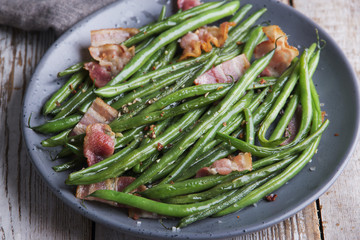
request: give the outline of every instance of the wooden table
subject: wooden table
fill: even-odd
[[[55,196],[46,185],[30,163],[20,131],[22,100],[24,96],[26,84],[29,80],[40,58],[55,39],[53,32],[27,32],[4,26],[0,26],[0,184],[0,239],[139,239],[128,236],[91,221],[76,213]],[[360,189],[358,184],[360,180],[360,144],[359,142],[349,163],[334,185],[320,198],[292,217],[278,224],[258,232],[232,239],[360,239]],[[322,26],[335,40],[340,46],[352,64],[360,81],[360,0],[283,0],[284,4],[289,4]]]

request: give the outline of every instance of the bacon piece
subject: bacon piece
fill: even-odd
[[[252,170],[252,159],[251,154],[247,152],[248,153],[241,153],[231,159],[227,158],[220,159],[216,161],[209,167],[205,167],[199,170],[196,175],[195,178],[218,174],[222,175],[226,175],[232,172],[233,171],[237,171]]]
[[[212,50],[212,43],[217,47],[222,46],[225,42],[228,36],[228,30],[230,26],[235,26],[236,24],[232,22],[225,22],[220,24],[220,28],[215,26],[209,27],[203,27],[198,29],[194,32],[195,33],[191,32],[182,37],[180,41],[180,45],[184,50],[182,55],[179,60],[185,59],[189,57],[197,57],[201,55],[201,50],[208,52]]]
[[[139,30],[135,28],[111,28],[109,29],[92,30],[91,33],[91,46],[94,47],[98,47],[107,44],[119,44],[131,37],[135,35],[139,32]]]
[[[102,182],[86,185],[78,185],[77,187],[76,194],[76,198],[88,200],[91,200],[103,202],[114,206],[123,207],[127,207],[124,205],[113,202],[93,197],[86,197],[97,190],[108,190],[121,191],[127,186],[133,182],[136,178],[132,177],[124,176],[120,176],[122,177],[108,179]],[[136,189],[131,192],[139,192],[144,191],[146,190],[146,186],[142,185]]]
[[[89,70],[90,77],[94,82],[96,87],[102,87],[106,85],[112,78],[118,74],[131,59],[135,54],[135,47],[128,48],[124,45],[112,44],[106,44],[101,46],[95,47],[91,46],[89,49],[90,54],[95,60],[99,61],[99,66],[93,65],[85,64],[85,69]]]
[[[91,124],[87,126],[86,131],[86,135],[84,139],[84,155],[87,159],[88,167],[110,156],[114,153],[115,141],[115,133],[111,131],[111,129],[109,125],[101,123],[94,123],[96,124]]]
[[[293,117],[292,118],[289,123],[285,132],[285,137],[288,137],[284,142],[279,145],[286,145],[293,141],[296,136],[298,132],[300,127],[302,114],[302,110],[301,105],[299,105],[296,110]]]
[[[198,0],[178,0],[177,2],[178,8],[184,11],[199,5],[202,3]]]
[[[77,135],[82,134],[86,132],[86,127],[91,124],[97,123],[101,123],[108,124],[118,116],[118,111],[107,104],[100,98],[96,98],[90,107],[84,115],[80,121],[74,128],[72,131],[71,135]]]
[[[237,81],[245,72],[250,66],[249,62],[244,54],[242,54],[232,59],[222,63],[219,65],[206,72],[193,81],[197,85],[203,84],[224,83],[229,83],[233,81]]]
[[[285,33],[281,30],[279,26],[275,25],[263,27],[263,31],[269,39],[263,42],[256,46],[254,53],[254,58],[259,58],[263,56],[267,53],[274,49],[275,45],[275,41],[277,41],[277,47],[273,56],[268,66],[264,70],[261,74],[263,76],[274,76],[276,77],[281,75],[291,63],[292,60],[299,54],[298,49],[294,47],[289,45],[287,41],[287,37]],[[280,38],[278,37],[283,36]]]

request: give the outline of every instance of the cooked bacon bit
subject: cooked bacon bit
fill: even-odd
[[[323,111],[322,110],[321,115],[322,122],[324,122],[326,114],[326,113],[327,112]]]
[[[96,47],[101,46],[107,44],[119,44],[138,33],[139,31],[138,29],[134,28],[109,28],[111,29],[107,29],[93,30],[91,32],[91,46]]]
[[[221,86],[216,89],[219,90],[223,88],[223,86]]]
[[[293,117],[292,118],[289,123],[285,132],[285,137],[288,137],[284,142],[279,145],[284,145],[288,144],[293,141],[293,140],[297,134],[300,127],[301,122],[302,110],[301,105],[299,105],[296,110]]]
[[[252,158],[250,153],[241,153],[231,159],[226,158],[220,159],[214,162],[210,167],[206,167],[201,169],[197,172],[196,177],[201,177],[209,175],[219,174],[222,175],[226,175],[232,172],[233,171],[242,171],[247,170],[251,171],[252,169]]]
[[[263,27],[263,31],[269,39],[261,43],[255,48],[254,53],[254,58],[259,58],[263,56],[267,53],[271,51],[275,46],[275,41],[277,46],[275,53],[271,60],[269,64],[264,70],[261,75],[264,76],[280,76],[285,69],[290,65],[292,60],[299,54],[298,50],[294,47],[288,45],[287,38],[286,34],[281,30],[279,26],[275,25]]]
[[[135,54],[135,47],[128,48],[123,45],[113,44],[107,44],[102,46],[92,47],[94,46],[89,47],[90,55],[96,60],[100,62],[98,63],[91,62],[85,64],[85,69],[89,70],[90,77],[94,82],[96,87],[102,87],[122,70],[124,66],[128,63]]]
[[[156,66],[154,66],[153,65],[152,70],[156,70]]]
[[[162,118],[164,116],[164,112],[163,111],[160,115]]]
[[[237,81],[245,72],[250,66],[249,62],[244,54],[242,54],[232,59],[222,63],[219,65],[206,72],[193,81],[197,85],[203,84],[226,83],[230,83],[234,81]]]
[[[265,197],[267,201],[271,202],[276,200],[277,196],[277,194],[271,194]]]
[[[144,131],[148,131],[149,130],[149,126],[145,126],[144,129]]]
[[[335,133],[334,136],[339,136],[339,134],[337,133]]]
[[[57,100],[55,103],[57,107],[60,107],[61,105]]]
[[[156,135],[154,131],[152,131],[149,135],[150,138],[155,139],[156,137]]]
[[[74,90],[73,84],[70,84],[69,87],[70,90]]]
[[[237,41],[236,43],[237,45],[241,45],[243,43],[241,41]]]
[[[199,5],[202,3],[198,0],[178,0],[177,2],[178,8],[184,11]]]
[[[94,123],[96,124],[91,124],[87,126],[86,131],[86,135],[84,139],[84,155],[87,159],[88,167],[96,163],[101,161],[107,157],[111,156],[114,152],[115,140],[115,133],[112,132],[110,126],[106,124],[98,123]]]
[[[107,104],[100,98],[96,98],[90,107],[84,115],[80,121],[74,128],[72,131],[71,135],[77,135],[85,133],[86,129],[87,126],[91,124],[98,123],[103,123],[107,124],[109,123],[117,117],[118,113],[118,111]]]
[[[150,124],[150,131],[153,131],[154,130],[156,126],[152,124],[151,126]]]
[[[114,206],[123,207],[127,207],[124,205],[118,204],[118,203],[101,199],[92,197],[86,197],[97,190],[108,190],[123,191],[123,189],[133,182],[136,178],[132,177],[122,176],[121,177],[108,179],[102,182],[86,185],[78,185],[76,191],[76,198],[81,199],[89,200],[93,200],[103,202]],[[136,189],[131,192],[141,192],[147,190],[146,186],[142,185]]]
[[[244,134],[242,133],[240,133],[238,137],[239,139],[243,139],[244,138]]]
[[[170,184],[174,184],[174,183],[171,179]]]
[[[206,52],[212,51],[212,43],[217,47],[221,47],[225,42],[228,37],[228,30],[230,26],[234,26],[237,25],[233,22],[225,22],[219,25],[221,26],[219,27],[214,26],[210,27],[203,27],[198,29],[194,32],[195,33],[191,32],[182,37],[180,41],[180,45],[184,50],[182,55],[179,60],[180,61],[189,57],[197,57],[201,55],[201,51],[203,50]]]
[[[159,142],[158,142],[157,146],[157,150],[160,151],[165,147]]]
[[[165,218],[165,216],[156,214],[156,213],[149,212],[141,209],[135,208],[129,208],[128,211],[128,216],[133,219],[136,220],[140,219],[141,218],[156,219]]]
[[[228,123],[224,122],[221,124],[225,127],[228,125],[226,124]]]
[[[266,80],[262,78],[260,81],[260,84],[264,84],[268,82]]]
[[[179,132],[182,132],[183,131],[182,128],[179,128]]]
[[[240,217],[241,216],[237,216],[238,220]]]

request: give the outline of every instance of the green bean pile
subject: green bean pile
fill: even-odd
[[[243,53],[251,61],[255,46],[266,38],[261,27],[253,24],[267,11],[264,7],[244,19],[253,6],[249,4],[240,7],[239,1],[206,3],[166,18],[166,7],[162,9],[158,21],[140,28],[139,33],[122,43],[127,47],[136,46],[136,54],[118,75],[102,88],[94,87],[87,71],[83,69],[84,63],[78,63],[59,73],[59,77],[70,76],[68,81],[44,104],[42,113],[54,119],[32,129],[40,133],[55,135],[41,142],[44,147],[65,146],[56,158],[72,159],[52,168],[56,171],[72,170],[65,182],[69,185],[79,185],[90,184],[121,176],[136,176],[135,180],[121,192],[110,190],[100,190],[93,192],[90,196],[112,201],[163,215],[182,218],[177,227],[182,227],[209,216],[221,216],[237,211],[257,202],[283,185],[292,178],[306,165],[316,152],[322,134],[329,124],[328,120],[323,121],[318,96],[312,78],[318,64],[321,50],[318,43],[314,43],[301,54],[280,77],[258,77],[273,57],[275,49],[253,61],[240,80],[232,83],[193,85],[193,81],[212,67]],[[87,168],[83,168],[86,163],[82,148],[84,135],[68,136],[71,130],[80,120],[97,96],[122,113],[109,125],[116,134],[115,154]],[[198,57],[179,61],[178,39],[188,32],[230,16],[227,20],[237,24],[229,29],[229,36],[224,45]],[[199,169],[209,166],[217,160],[237,152],[249,152],[253,157],[253,171],[234,171],[227,175],[215,175],[197,178],[193,178]],[[289,144],[281,145],[287,138],[283,136],[299,104],[302,108],[301,123],[295,138]],[[141,185],[147,185],[148,189],[135,195],[131,193]]]

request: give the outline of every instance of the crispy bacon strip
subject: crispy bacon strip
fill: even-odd
[[[194,32],[195,33],[191,32],[182,37],[180,41],[180,45],[184,50],[182,56],[180,57],[180,61],[189,57],[197,57],[201,55],[201,51],[203,50],[206,52],[212,51],[212,43],[217,47],[222,46],[225,42],[228,36],[228,31],[230,26],[235,26],[236,24],[232,22],[225,22],[219,25],[221,26],[219,27],[214,26],[210,27],[203,27],[198,29]]]
[[[245,72],[250,66],[249,62],[244,54],[242,54],[232,59],[222,63],[208,71],[203,74],[196,79],[195,79],[194,83],[197,85],[203,84],[224,83],[229,83],[233,81],[237,81]]]
[[[252,170],[252,159],[251,154],[247,152],[248,153],[241,153],[231,159],[227,158],[220,159],[216,161],[209,167],[205,167],[201,169],[197,172],[196,177],[203,177],[205,176],[218,174],[222,175],[226,175],[232,172],[233,171],[237,171]]]
[[[129,38],[135,35],[139,32],[139,30],[135,28],[109,28],[111,29],[107,29],[93,30],[91,32],[91,46],[94,47],[98,47],[107,44],[119,44],[123,42]]]
[[[115,133],[111,129],[109,125],[101,123],[94,123],[96,124],[91,124],[87,126],[86,131],[86,135],[84,139],[84,155],[87,159],[88,167],[110,156],[114,153],[115,148]]]
[[[113,44],[106,44],[101,46],[95,47],[91,46],[89,49],[90,55],[96,60],[100,63],[85,63],[85,69],[89,70],[90,77],[94,82],[96,87],[102,87],[106,85],[112,78],[118,74],[131,59],[135,54],[135,47],[128,48],[123,45]]]
[[[199,5],[202,3],[198,0],[178,0],[177,2],[178,8],[184,11]]]
[[[98,201],[106,203],[111,205],[120,207],[124,207],[125,206],[114,202],[92,197],[86,197],[90,194],[96,191],[97,190],[108,190],[121,191],[127,186],[135,180],[135,177],[122,176],[121,177],[108,179],[102,182],[86,185],[78,185],[77,187],[76,194],[76,198],[90,200]],[[132,192],[139,192],[144,191],[146,190],[146,186],[142,185],[136,189]]]
[[[274,49],[275,45],[275,41],[277,40],[277,47],[274,55],[271,60],[269,64],[264,70],[261,75],[264,76],[274,76],[276,77],[281,75],[289,66],[294,58],[299,55],[297,48],[290,46],[287,41],[287,37],[285,33],[281,30],[279,26],[275,25],[263,27],[263,31],[269,39],[261,43],[255,48],[254,53],[254,58],[259,58],[263,56],[267,53]]]
[[[82,134],[86,132],[86,127],[91,124],[98,123],[103,123],[108,124],[118,116],[118,111],[107,104],[100,98],[96,98],[90,107],[84,115],[80,121],[74,128],[72,131],[72,135],[77,135]]]

